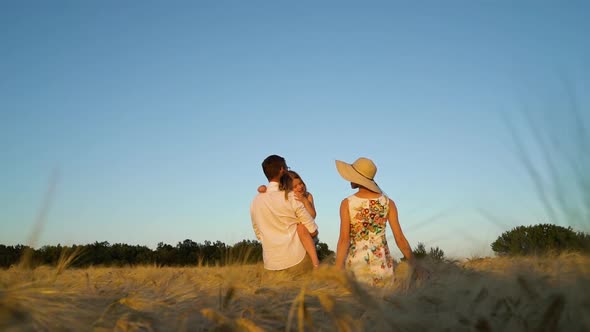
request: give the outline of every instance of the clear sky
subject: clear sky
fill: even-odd
[[[248,208],[258,185],[266,183],[260,164],[268,154],[282,154],[291,168],[299,172],[315,197],[321,240],[335,250],[338,233],[340,200],[354,192],[335,170],[335,159],[351,162],[364,155],[378,165],[377,182],[398,205],[401,225],[411,245],[440,246],[448,255],[462,257],[490,254],[490,243],[509,227],[549,221],[507,128],[510,123],[525,143],[531,135],[522,116],[529,113],[544,133],[555,132],[563,150],[576,152],[575,140],[564,140],[572,127],[572,94],[578,108],[588,110],[590,62],[590,6],[587,1],[466,1],[362,1],[3,1],[0,5],[0,244],[28,243],[49,188],[53,188],[44,226],[35,245],[82,244],[103,241],[154,246],[160,241],[174,245],[183,239],[220,241],[231,244],[244,239],[254,239]],[[394,256],[401,255],[390,236]]]

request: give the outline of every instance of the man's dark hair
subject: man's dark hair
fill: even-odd
[[[276,155],[269,155],[262,163],[263,172],[269,181],[274,178],[276,178],[280,174],[281,168],[287,168],[285,160],[283,157]]]

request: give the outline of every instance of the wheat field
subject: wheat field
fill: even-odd
[[[285,330],[308,331],[590,331],[590,295],[586,289],[590,280],[590,257],[573,254],[568,254],[554,257],[504,258],[485,258],[439,263],[425,262],[432,274],[429,280],[412,280],[407,265],[403,262],[396,265],[396,286],[392,289],[373,289],[357,284],[351,276],[335,270],[329,263],[305,278],[295,278],[280,274],[265,274],[261,265],[234,265],[222,267],[193,267],[181,268],[146,266],[119,268],[100,268],[72,269],[64,266],[29,269],[16,266],[0,272],[0,331],[277,331]]]

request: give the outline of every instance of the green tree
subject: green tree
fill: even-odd
[[[155,260],[156,264],[163,266],[171,266],[177,264],[176,260],[177,256],[176,249],[172,245],[168,244],[164,244],[163,242],[159,242],[156,249],[155,254]]]
[[[327,244],[322,242],[318,242],[316,245],[316,250],[318,257],[319,260],[321,261],[325,259],[334,255],[334,251],[330,250]]]
[[[442,261],[446,258],[445,257],[444,251],[437,246],[438,247],[433,248],[431,247],[429,251],[428,256],[429,257],[436,261]]]
[[[181,265],[196,265],[201,255],[201,247],[203,246],[189,239],[187,239],[182,242],[180,242],[176,245],[176,249],[177,257],[175,263]],[[204,241],[207,243],[208,241]]]
[[[539,255],[549,253],[559,253],[567,251],[590,252],[590,236],[580,232],[576,232],[570,227],[566,227],[550,224],[540,224],[531,226],[519,226],[512,229],[501,234],[491,245],[492,250],[498,255]]]
[[[411,251],[415,259],[420,259],[429,258],[435,261],[444,261],[445,257],[444,251],[437,246],[436,248],[430,247],[428,251],[423,243],[419,242],[416,247]],[[403,257],[402,260],[406,260]]]
[[[10,246],[0,245],[0,267],[4,268],[8,268],[12,265],[17,264],[22,256],[26,250],[31,249],[27,246],[22,245]]]
[[[260,242],[251,240],[243,240],[230,247],[229,251],[230,253],[230,262],[235,262],[248,264],[255,263],[262,261],[262,246]]]
[[[412,252],[415,259],[421,259],[426,257],[427,256],[427,252],[425,246],[422,242],[419,242]]]

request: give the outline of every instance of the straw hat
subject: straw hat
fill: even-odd
[[[353,164],[349,164],[339,160],[336,160],[336,167],[339,173],[344,179],[362,186],[376,193],[383,193],[374,180],[374,177],[377,171],[377,167],[375,165],[370,159],[361,157],[357,159]]]

